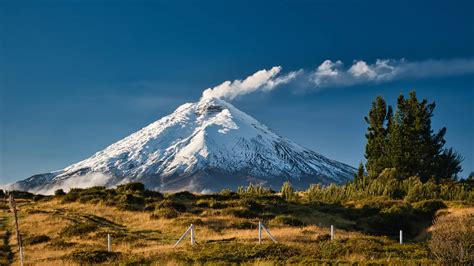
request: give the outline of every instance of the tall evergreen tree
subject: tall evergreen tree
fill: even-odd
[[[365,158],[367,159],[366,168],[370,178],[377,177],[385,168],[389,167],[387,159],[386,139],[387,131],[386,122],[391,121],[392,111],[391,107],[387,108],[385,100],[379,95],[373,103],[368,115],[365,119],[366,123],[369,124],[366,135],[367,141],[365,153]]]
[[[387,135],[387,152],[389,165],[396,168],[400,177],[405,178],[412,176],[419,176],[423,182],[433,178],[438,181],[445,178],[454,178],[461,169],[460,167],[461,157],[456,153],[450,149],[444,149],[446,128],[442,128],[438,132],[434,133],[431,127],[431,119],[435,107],[435,103],[430,103],[425,99],[418,101],[415,91],[411,91],[407,100],[403,95],[399,96],[397,103],[397,111],[390,123],[389,133]]]

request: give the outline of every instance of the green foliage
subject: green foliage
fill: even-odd
[[[391,106],[386,106],[385,100],[381,97],[377,97],[373,103],[368,115],[365,119],[369,126],[366,136],[367,142],[365,156],[367,160],[366,167],[371,178],[377,178],[385,168],[397,168],[398,178],[406,179],[412,176],[419,176],[422,183],[434,178],[437,184],[443,180],[455,179],[461,170],[462,157],[450,148],[444,148],[446,128],[442,128],[438,132],[434,133],[431,127],[431,121],[436,103],[430,103],[425,99],[419,101],[414,90],[406,100],[402,94],[398,98],[396,111],[393,115]]]
[[[474,192],[465,182],[446,182],[437,184],[433,181],[421,182],[420,178],[415,176],[407,179],[399,179],[397,170],[393,168],[386,169],[376,178],[362,182],[358,181],[350,182],[339,186],[334,184],[324,187],[320,185],[312,185],[304,192],[304,198],[309,202],[338,203],[372,198],[393,199],[403,199],[409,202],[414,202],[433,199],[452,200],[462,200],[470,202],[474,202]]]
[[[135,182],[118,186],[116,189],[109,189],[99,186],[83,189],[73,188],[61,198],[63,203],[73,202],[90,203],[97,203],[102,202],[111,206],[116,206],[122,209],[135,211],[148,210],[152,210],[153,203],[160,202],[165,197],[161,193],[156,191],[146,190],[143,184]]]
[[[365,120],[369,126],[366,134],[367,142],[365,156],[367,160],[366,167],[370,177],[376,177],[381,173],[383,169],[389,167],[388,154],[386,147],[387,137],[392,118],[392,110],[391,106],[387,106],[385,100],[379,95],[373,103],[368,115]]]
[[[289,181],[286,181],[282,186],[281,191],[281,195],[284,200],[288,201],[292,201],[297,200],[298,196],[294,189],[291,185]]]
[[[105,250],[77,250],[68,255],[66,258],[82,265],[83,264],[91,264],[91,265],[115,260],[119,258],[120,254],[119,252],[109,252]]]
[[[281,244],[263,244],[259,245],[251,244],[246,244],[235,242],[226,242],[223,241],[208,243],[205,245],[199,245],[187,252],[178,252],[172,255],[176,260],[185,262],[188,264],[216,263],[235,264],[248,263],[253,262],[259,259],[268,259],[275,262],[282,262],[301,253],[298,249]]]
[[[260,185],[256,185],[250,184],[246,187],[239,186],[237,190],[237,194],[240,196],[245,196],[256,197],[267,196],[273,194],[272,190],[269,188],[264,187]]]
[[[137,182],[133,182],[129,183],[117,186],[117,191],[130,192],[141,192],[145,190],[145,186],[141,183]]]
[[[57,197],[66,195],[66,194],[63,189],[57,189],[56,191],[55,189],[54,195],[57,196]]]

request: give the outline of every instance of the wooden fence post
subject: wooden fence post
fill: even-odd
[[[270,232],[266,227],[261,221],[259,221],[258,230],[258,236],[259,244],[263,243],[262,242],[262,229],[265,230],[265,231],[270,238],[274,243],[277,243],[276,239],[274,238]]]
[[[107,250],[108,252],[112,252],[112,242],[111,235],[109,234],[107,234]]]
[[[20,258],[20,262],[21,266],[25,265],[24,264],[24,258],[22,242],[22,238],[20,233],[19,228],[17,213],[16,206],[16,202],[13,196],[13,195],[10,194],[9,200],[10,202],[10,206],[13,213],[14,217],[16,232],[17,241],[19,249]]]
[[[194,240],[195,235],[194,232],[195,234],[194,230],[194,226],[195,225],[191,224],[191,229],[190,233],[191,245],[194,245],[195,243],[195,238]]]
[[[334,227],[332,224],[330,228],[331,240],[334,240]]]
[[[191,232],[191,245],[194,245],[195,244],[194,233],[194,226],[192,223],[190,226],[185,232],[178,240],[173,247],[175,247],[184,239],[187,234]]]

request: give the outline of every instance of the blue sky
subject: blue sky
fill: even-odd
[[[172,111],[182,103],[197,101],[204,89],[215,86],[226,80],[242,79],[261,69],[282,66],[282,74],[302,69],[311,74],[324,60],[342,61],[348,69],[356,59],[372,64],[378,59],[406,59],[409,63],[436,60],[442,64],[451,60],[474,60],[474,1],[458,1],[454,4],[447,1],[334,1],[327,0],[255,1],[72,1],[0,1],[0,183],[12,182],[39,173],[60,169],[87,157]],[[445,74],[443,70],[420,77],[407,76],[382,82],[362,82],[346,86],[302,86],[291,82],[277,87],[269,92],[256,92],[233,99],[233,104],[283,135],[328,157],[356,166],[363,159],[366,125],[363,120],[373,99],[380,94],[393,104],[398,95],[416,89],[418,95],[437,103],[433,124],[434,128],[447,127],[447,146],[452,146],[464,156],[464,176],[474,169],[474,74],[468,71]]]

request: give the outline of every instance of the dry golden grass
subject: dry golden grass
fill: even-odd
[[[149,212],[141,211],[128,211],[102,204],[62,203],[56,198],[48,201],[32,202],[24,202],[18,205],[19,219],[19,226],[24,239],[34,236],[46,235],[52,240],[34,245],[25,245],[25,259],[27,265],[76,265],[64,257],[77,250],[106,249],[106,233],[119,236],[113,238],[113,250],[132,257],[151,258],[157,258],[156,265],[171,265],[180,264],[170,255],[180,250],[190,250],[189,238],[176,249],[172,246],[189,225],[189,221],[200,219],[195,228],[197,244],[201,244],[216,241],[222,241],[229,240],[246,244],[257,243],[257,219],[248,219],[255,224],[254,229],[234,229],[231,224],[244,219],[221,215],[210,209],[200,214],[183,213],[178,219],[152,219]],[[330,234],[330,228],[313,225],[299,227],[279,226],[271,225],[269,229],[276,239],[287,246],[308,249],[318,236]],[[79,224],[84,224],[91,220],[97,223],[98,229],[76,235],[64,235],[64,231]],[[361,238],[366,236],[360,232],[335,229],[335,239],[344,239]],[[350,226],[351,221],[343,220],[337,220],[333,217],[327,217],[321,212],[320,224],[325,225],[343,223]],[[465,208],[449,209],[450,215],[465,215],[474,213],[474,207]],[[10,235],[9,243],[14,253],[14,263],[18,264],[18,258],[15,233]],[[367,255],[360,254],[350,254],[343,258],[350,261],[362,261],[370,259]],[[253,265],[273,265],[272,261],[258,260]],[[11,216],[9,210],[0,210],[0,219]],[[269,238],[263,233],[265,243],[271,242]],[[0,238],[5,232],[0,227]],[[60,240],[68,242],[61,244]]]

